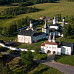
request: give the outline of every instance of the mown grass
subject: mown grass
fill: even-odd
[[[62,37],[60,38],[55,39],[59,42],[67,42],[74,43],[74,39],[71,39]]]
[[[74,66],[74,55],[69,56],[65,55],[61,55],[59,56],[55,56],[55,61],[58,62],[65,64],[67,64],[73,66]]]
[[[32,54],[34,57],[34,59],[45,60],[47,59],[47,54],[39,53],[32,53]]]
[[[0,35],[0,40],[7,41],[17,41],[17,36],[13,36],[9,37],[3,36]]]
[[[35,7],[39,9],[43,9],[41,11],[32,13],[24,14],[19,15],[14,18],[4,21],[1,23],[1,26],[7,26],[8,25],[15,20],[21,19],[22,18],[26,18],[24,17],[28,16],[32,18],[36,18],[35,19],[40,17],[43,16],[52,17],[56,15],[57,14],[62,14],[62,16],[70,15],[68,16],[74,15],[74,2],[61,2],[57,3],[46,3],[33,5],[32,7]]]
[[[47,40],[42,40],[40,41],[35,43],[29,44],[21,44],[16,47],[22,48],[26,48],[32,50],[37,50],[38,47],[40,49],[41,44],[45,41]]]

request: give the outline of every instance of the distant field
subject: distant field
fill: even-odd
[[[0,6],[0,12],[7,8],[12,7],[16,7],[14,6]]]
[[[38,4],[31,6],[34,7],[35,7],[43,10],[40,10],[42,11],[31,13],[18,15],[17,17],[7,20],[3,21],[1,24],[1,26],[5,26],[9,25],[9,23],[13,22],[15,20],[26,17],[27,16],[29,16],[36,19],[37,18],[38,18],[42,16],[52,17],[56,15],[57,14],[62,14],[62,16],[64,16],[68,15],[69,16],[74,15],[74,2],[61,2],[57,3],[50,3]],[[2,9],[2,8],[1,7],[1,9]]]

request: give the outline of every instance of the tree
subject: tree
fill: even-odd
[[[64,37],[73,36],[74,36],[74,25],[70,24],[66,25],[65,25],[63,29],[63,31]]]
[[[33,64],[33,56],[31,51],[26,51],[28,52],[22,51],[24,52],[21,52],[22,63],[26,65],[27,66],[31,67]]]

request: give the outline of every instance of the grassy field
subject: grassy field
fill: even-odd
[[[38,47],[40,49],[41,44],[45,41],[47,40],[43,40],[35,43],[29,44],[21,44],[17,46],[17,47],[30,49],[31,50],[37,50]]]
[[[33,7],[37,7],[35,8],[43,9],[41,11],[32,13],[24,14],[19,15],[14,18],[7,20],[3,21],[1,24],[1,26],[7,26],[7,25],[15,20],[17,20],[23,18],[27,16],[29,16],[36,19],[37,18],[38,18],[42,16],[52,17],[56,15],[57,14],[62,14],[62,16],[70,15],[68,16],[74,15],[74,2],[61,2],[57,3],[50,3],[38,4],[31,6]]]
[[[57,38],[56,41],[60,42],[64,41],[62,42],[67,42],[74,43],[74,39],[70,39],[62,37],[63,38]]]
[[[55,57],[55,61],[58,62],[65,64],[67,64],[73,66],[74,66],[74,55],[69,56],[65,55],[60,55],[62,56],[57,56]]]
[[[17,41],[17,36],[8,37],[2,36],[0,34],[0,40],[9,41]]]

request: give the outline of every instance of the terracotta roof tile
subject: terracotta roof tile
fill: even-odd
[[[42,43],[41,46],[45,46],[45,43]]]
[[[55,42],[52,42],[46,41],[45,44],[55,45],[59,45]]]

